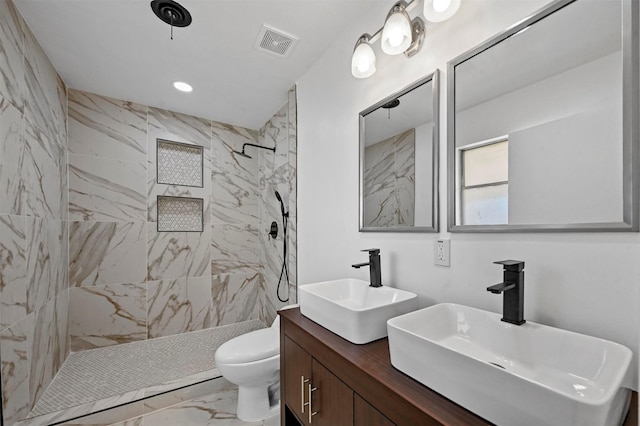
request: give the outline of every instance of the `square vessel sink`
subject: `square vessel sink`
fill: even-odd
[[[353,343],[364,344],[387,336],[387,321],[391,318],[418,309],[417,294],[385,286],[375,288],[370,286],[368,282],[356,279],[342,279],[303,285],[299,286],[298,293],[301,314],[336,334]]]
[[[518,326],[502,322],[499,314],[456,304],[439,304],[388,320],[388,332],[391,362],[394,367],[478,415],[498,425],[541,426],[620,425],[627,411],[631,394],[629,390],[631,351],[620,344],[531,322]]]

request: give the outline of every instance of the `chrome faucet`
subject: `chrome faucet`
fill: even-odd
[[[382,287],[381,279],[380,254],[380,249],[375,248],[371,249],[361,250],[361,251],[369,253],[369,262],[365,263],[353,264],[352,267],[358,269],[365,266],[369,266],[370,270],[370,287]]]
[[[523,318],[524,294],[524,262],[515,260],[494,261],[494,264],[500,264],[504,266],[504,282],[488,287],[487,290],[495,294],[503,293],[503,316],[502,321],[517,325],[521,325],[526,322]]]

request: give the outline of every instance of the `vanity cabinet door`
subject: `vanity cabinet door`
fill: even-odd
[[[365,400],[357,394],[354,394],[354,426],[394,426],[396,425],[392,422],[379,411]]]
[[[284,379],[284,400],[289,408],[297,417],[303,425],[308,425],[308,404],[308,392],[311,381],[312,373],[312,367],[311,356],[299,346],[286,336],[284,339],[284,354],[285,364],[283,373]]]
[[[311,426],[325,426],[352,425],[354,418],[354,409],[353,402],[354,392],[336,376],[313,358],[312,362],[313,372],[312,389],[316,389],[311,392]]]

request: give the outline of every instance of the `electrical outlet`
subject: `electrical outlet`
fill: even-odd
[[[435,257],[434,262],[436,265],[450,267],[450,239],[440,239],[436,241],[435,252]]]

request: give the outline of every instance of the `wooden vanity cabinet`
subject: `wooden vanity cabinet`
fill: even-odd
[[[334,426],[338,425],[389,426],[393,424],[320,363],[289,338],[285,336],[283,353],[285,358],[284,367],[281,372],[285,405],[295,415],[297,424],[304,426]]]
[[[417,425],[489,425],[486,421],[429,389],[395,369],[391,366],[387,338],[364,345],[352,344],[301,315],[298,308],[280,311],[281,373],[281,423],[287,426],[338,426],[347,425],[370,426]]]

